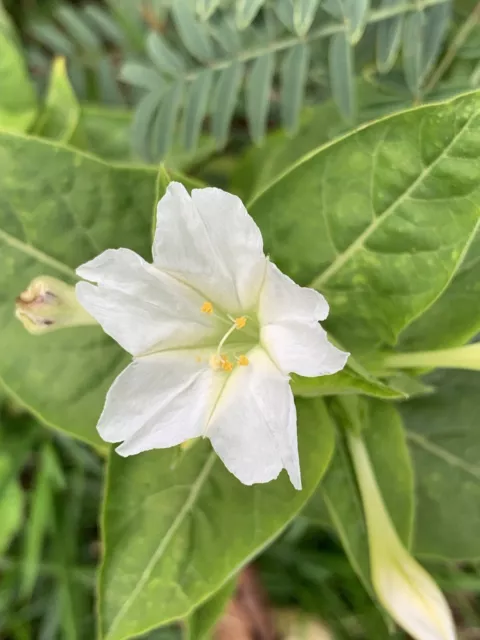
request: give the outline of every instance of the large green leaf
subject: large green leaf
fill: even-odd
[[[0,318],[0,380],[14,396],[47,423],[94,444],[101,444],[95,426],[107,390],[113,379],[126,364],[128,357],[99,327],[64,329],[41,336],[30,336],[14,316],[14,300],[32,279],[40,275],[51,275],[73,283],[77,266],[109,247],[129,247],[147,258],[150,251],[151,214],[156,196],[156,169],[110,166],[90,156],[52,143],[10,134],[2,133],[0,137]]]
[[[307,156],[287,171],[255,199],[250,209],[263,231],[267,250],[278,265],[299,283],[313,286],[325,294],[331,306],[330,326],[338,339],[350,349],[370,349],[380,344],[393,345],[401,331],[432,304],[446,288],[474,238],[480,215],[480,137],[475,133],[480,121],[480,93],[473,93],[449,102],[415,109],[383,119]]]
[[[459,371],[442,371],[428,376],[428,381],[436,387],[436,394],[406,402],[402,406],[402,413],[407,429],[407,436],[415,467],[417,498],[416,528],[414,549],[419,555],[455,559],[480,558],[480,447],[480,437],[478,404],[480,373]]]
[[[333,375],[310,378],[301,377],[294,374],[291,376],[292,380],[292,388],[295,395],[299,397],[310,397],[327,396],[351,394],[358,394],[387,399],[402,398],[407,395],[393,387],[386,384],[375,378],[361,376],[347,366],[344,370]]]
[[[424,350],[430,350],[461,345],[468,341],[480,331],[480,229],[476,235],[464,260],[447,289],[439,299],[402,334],[399,347],[403,351]]]
[[[37,103],[35,91],[28,75],[27,68],[12,24],[5,10],[0,5],[0,128],[25,132],[31,125],[36,115]]]
[[[386,506],[399,535],[408,547],[413,531],[414,494],[413,489],[413,474],[403,427],[399,414],[392,404],[371,400],[366,405],[366,412],[362,419],[364,428],[362,432]],[[371,592],[368,543],[362,504],[349,454],[343,438],[339,433],[335,454],[324,481],[305,509],[304,514],[322,526],[328,524],[334,528],[339,536],[352,565],[367,589]]]
[[[329,417],[321,400],[297,400],[303,491],[295,491],[284,472],[278,480],[262,485],[244,486],[228,471],[212,451],[208,441],[198,441],[180,455],[177,449],[160,450],[124,459],[112,452],[109,467],[103,521],[104,559],[99,588],[102,633],[106,640],[119,640],[131,637],[172,620],[186,616],[219,589],[250,559],[275,537],[304,505],[321,479],[332,454],[333,433]]]

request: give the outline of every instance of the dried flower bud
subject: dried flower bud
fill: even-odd
[[[47,276],[40,276],[32,281],[26,290],[20,294],[16,301],[16,316],[31,334],[38,335],[60,328],[84,325],[96,324],[96,322],[77,301],[75,293],[75,288],[53,277]]]

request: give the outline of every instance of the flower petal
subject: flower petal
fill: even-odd
[[[202,434],[216,398],[221,380],[208,364],[209,353],[196,350],[180,350],[155,354],[134,360],[117,378],[107,394],[106,403],[97,427],[102,438],[108,442],[126,441],[116,450],[122,455],[127,456],[151,449],[170,447]]]
[[[280,271],[276,265],[268,261],[263,288],[260,295],[259,306],[259,317],[262,324],[283,321],[289,321],[310,322],[323,320],[328,316],[329,306],[322,294],[315,290],[300,286]]]
[[[174,278],[161,272],[129,249],[106,250],[93,260],[77,268],[78,275],[99,284],[97,286],[84,282],[78,283],[76,287],[77,298],[84,307],[121,346],[135,356],[149,351],[190,346],[214,337],[216,326],[213,318],[201,312],[202,296]]]
[[[288,378],[277,369],[263,349],[256,348],[248,354],[249,362],[247,366],[239,366],[231,375],[219,399],[208,426],[206,434],[210,439],[215,450],[229,470],[244,484],[263,483],[276,478],[285,467],[295,488],[301,489],[301,482],[297,443],[296,410]]]
[[[187,282],[203,293],[208,301],[215,301],[226,311],[233,313],[249,310],[256,302],[263,279],[266,260],[263,251],[263,243],[260,231],[239,198],[216,188],[194,189],[191,198],[182,184],[173,182],[168,186],[166,194],[159,202],[157,212],[157,226],[153,250],[154,262],[159,268],[167,271]]]
[[[304,322],[289,321],[265,325],[261,330],[261,341],[271,357],[281,371],[287,374],[293,372],[303,376],[310,377],[333,374],[343,369],[348,358],[349,354],[341,351],[328,342],[327,335],[324,329],[317,323],[308,324]]]

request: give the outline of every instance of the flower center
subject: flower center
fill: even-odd
[[[235,366],[249,366],[249,360],[246,353],[254,347],[259,342],[259,336],[258,325],[256,321],[248,316],[240,316],[235,318],[222,312],[220,313],[215,310],[211,302],[205,301],[201,308],[201,312],[214,316],[223,323],[228,325],[228,328],[222,337],[215,351],[211,356],[209,362],[211,367],[217,371],[224,371],[229,373],[233,370]]]

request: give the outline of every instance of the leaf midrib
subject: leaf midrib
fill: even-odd
[[[419,175],[412,183],[383,213],[379,214],[345,251],[337,255],[334,261],[318,276],[308,286],[317,289],[323,285],[343,267],[355,254],[359,250],[363,248],[365,243],[369,238],[396,210],[415,190],[430,174],[435,168],[448,154],[471,124],[472,120],[479,114],[473,113],[448,144],[430,165],[426,166]]]
[[[213,450],[208,456],[196,480],[192,485],[190,492],[182,507],[166,532],[139,578],[135,587],[116,615],[105,635],[105,640],[108,640],[115,637],[114,632],[129,610],[150,577],[155,567],[163,556],[175,534],[193,507],[213,467],[216,460],[216,455]]]
[[[66,275],[71,278],[76,278],[75,272],[72,268],[31,245],[20,240],[0,229],[0,240],[2,240],[8,245],[34,258],[40,262]]]

